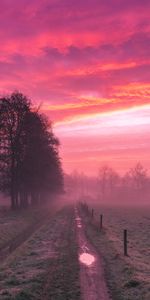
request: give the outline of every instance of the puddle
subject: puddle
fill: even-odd
[[[80,262],[81,262],[89,267],[95,262],[95,257],[92,255],[88,253],[82,253],[79,257]]]
[[[87,252],[89,251],[89,250],[85,242],[81,247],[82,254],[79,255],[79,258],[80,262],[84,264],[89,267],[95,262],[95,257]],[[77,209],[75,209],[75,220],[78,228],[82,228],[82,222],[80,217],[79,217]],[[82,233],[80,230],[79,236],[81,237]]]
[[[76,215],[76,218],[75,219],[77,223],[77,227],[80,228],[82,227],[81,220],[81,218],[77,216]],[[75,214],[77,215],[77,213]]]
[[[77,223],[77,226],[78,228],[82,228],[82,224],[81,223]]]
[[[94,249],[92,245],[89,241],[86,236],[85,229],[85,225],[84,221],[80,216],[77,209],[75,209],[75,220],[77,228],[77,235],[79,248],[78,257],[80,264],[80,277],[81,289],[82,299],[85,300],[99,300],[97,299],[105,300],[109,300],[108,294],[107,293],[107,289],[103,274],[103,269],[101,265],[101,262],[97,253]]]

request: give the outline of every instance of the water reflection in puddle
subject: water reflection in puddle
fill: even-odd
[[[89,251],[89,250],[86,244],[84,244],[81,246],[82,252],[83,250],[82,254],[79,255],[79,259],[81,263],[82,263],[89,267],[95,262],[95,257],[87,252]],[[80,217],[79,217],[77,209],[75,209],[75,220],[77,224],[77,225],[78,228],[82,228],[82,222]],[[81,235],[81,230],[80,233]]]
[[[79,257],[80,262],[81,262],[86,265],[89,266],[91,266],[95,261],[95,257],[92,255],[88,253],[82,253]]]
[[[81,218],[80,217],[76,217],[76,219],[75,219],[77,223],[77,227],[80,228],[82,227],[81,220]]]
[[[82,225],[79,221],[79,223],[77,223],[77,227],[80,228],[82,227]]]

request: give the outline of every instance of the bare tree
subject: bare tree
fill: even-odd
[[[130,169],[129,173],[132,179],[133,184],[136,189],[138,190],[142,190],[146,185],[148,181],[147,171],[142,165],[139,161],[135,166],[134,168]]]
[[[102,200],[104,201],[105,200],[107,195],[112,196],[113,192],[114,192],[115,188],[119,181],[119,176],[117,172],[110,167],[106,165],[104,165],[99,169],[98,178],[98,184],[100,188],[100,192],[102,196]]]
[[[120,178],[117,172],[111,168],[109,168],[108,175],[108,182],[110,190],[111,195],[114,191],[116,186],[119,184]]]
[[[100,187],[100,192],[102,196],[102,199],[104,202],[106,193],[108,183],[109,177],[110,168],[106,165],[102,166],[99,170],[98,177],[98,184]]]

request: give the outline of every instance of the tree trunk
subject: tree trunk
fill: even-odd
[[[11,198],[11,208],[13,211],[16,207],[15,196],[15,164],[14,153],[12,153],[11,162],[11,186],[10,191],[11,189],[11,196],[10,194]]]
[[[16,191],[15,196],[15,204],[17,210],[19,207],[19,196],[18,191]]]
[[[16,207],[15,202],[15,197],[13,189],[13,187],[11,187],[11,208],[13,211]]]
[[[23,209],[28,207],[28,196],[26,192],[24,191],[23,190],[20,194],[20,207],[23,208]]]
[[[11,179],[11,193],[10,195],[11,199],[11,209],[14,210],[16,208],[15,197],[14,180],[14,172],[12,169],[11,176],[12,176]]]
[[[37,197],[35,192],[32,192],[31,197],[31,205],[34,206],[37,204]]]

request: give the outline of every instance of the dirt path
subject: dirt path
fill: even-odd
[[[64,214],[60,220],[57,220],[56,227],[53,231],[55,238],[55,246],[54,248],[57,255],[51,262],[50,267],[47,271],[47,273],[45,277],[46,279],[43,285],[42,290],[40,294],[40,298],[35,299],[43,300],[41,299],[48,300],[80,300],[79,270],[78,257],[78,247],[76,239],[76,226],[74,218],[74,212],[73,207],[67,207],[64,212]]]
[[[104,273],[101,259],[92,245],[87,239],[85,235],[84,228],[84,224],[80,216],[78,209],[76,207],[75,212],[75,216],[77,228],[77,233],[79,248],[80,273],[80,279],[81,289],[82,299],[85,300],[110,300],[107,289],[106,284],[104,277]]]

